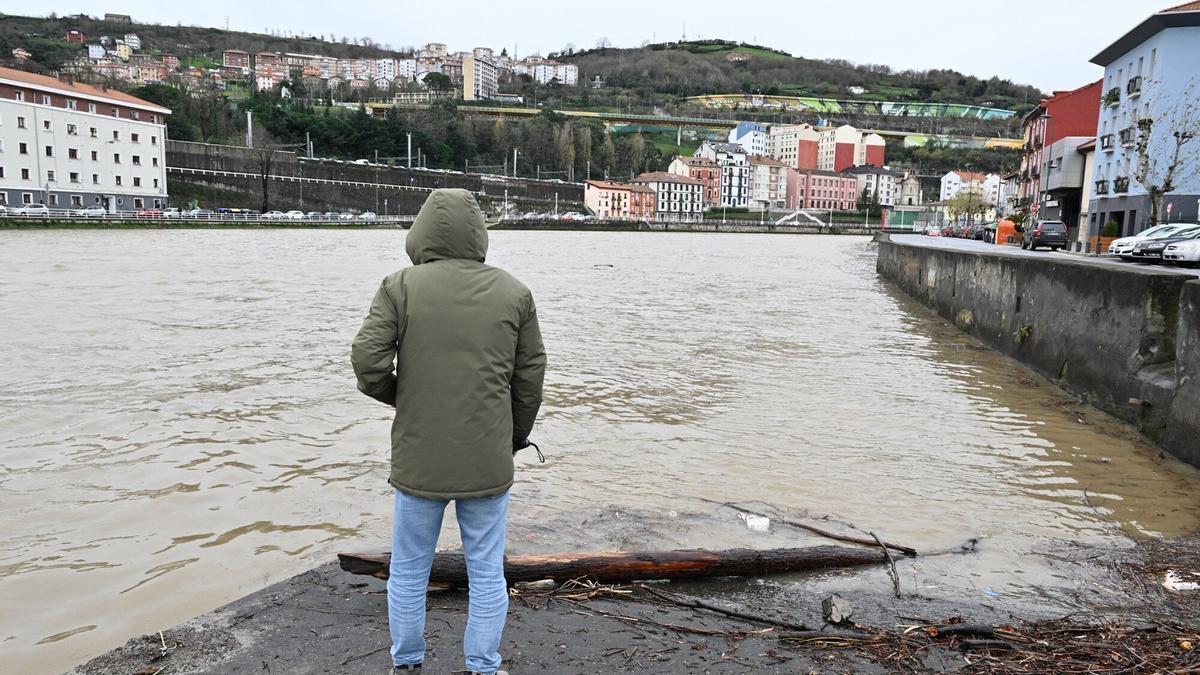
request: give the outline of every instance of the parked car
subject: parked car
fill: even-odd
[[[175,207],[170,207],[162,210],[162,218],[181,218],[181,212],[179,208]]]
[[[1165,250],[1169,245],[1185,241],[1193,240],[1200,236],[1200,225],[1193,225],[1178,230],[1164,237],[1157,237],[1143,240],[1136,243],[1131,254],[1133,260],[1144,262],[1157,262],[1162,261]]]
[[[302,211],[296,210],[291,210],[283,214],[284,219],[299,220],[304,219],[305,215]]]
[[[326,216],[324,213],[317,211],[311,211],[306,214],[306,218],[313,219],[320,219]]]
[[[324,212],[324,218],[329,219],[338,219],[340,214],[336,212]]]
[[[359,214],[359,219],[364,220],[377,220],[377,214],[369,211]]]
[[[353,213],[349,212],[343,212],[338,216],[340,220],[353,220],[355,217]]]
[[[74,217],[83,217],[87,218],[94,217],[104,217],[107,213],[106,209],[103,206],[97,205],[76,209],[71,212]]]
[[[162,216],[162,211],[158,209],[142,209],[135,212],[135,217],[140,218],[158,218]]]
[[[1034,227],[1026,227],[1022,237],[1021,248],[1029,250],[1035,250],[1041,246],[1046,246],[1052,251],[1056,251],[1067,246],[1067,228],[1062,221],[1039,221]]]
[[[1108,253],[1132,260],[1132,249],[1140,241],[1157,237],[1167,236],[1187,226],[1183,224],[1164,224],[1152,227],[1135,235],[1116,239],[1109,246]]]
[[[1187,267],[1200,263],[1200,238],[1194,238],[1194,239],[1168,244],[1164,250],[1162,256],[1165,261]]]
[[[926,236],[933,237],[943,237],[942,231],[935,226],[931,226],[925,232]]]
[[[43,204],[25,204],[13,210],[12,214],[16,216],[29,217],[49,217],[49,210],[47,206]]]
[[[277,220],[282,219],[285,217],[283,212],[276,210],[271,210],[261,215],[261,219],[266,220]]]
[[[0,218],[6,217],[8,215],[8,211],[6,206],[4,204],[0,204]]]
[[[209,209],[193,208],[182,212],[183,217],[197,219],[213,217],[214,212]]]

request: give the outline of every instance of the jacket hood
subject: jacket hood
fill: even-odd
[[[482,213],[473,195],[465,189],[437,189],[432,192],[423,205],[407,235],[405,245],[406,252],[413,264],[417,265],[440,260],[457,259],[485,261],[488,243],[487,233]]]

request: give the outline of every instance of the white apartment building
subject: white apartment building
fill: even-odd
[[[417,60],[411,59],[401,59],[397,60],[397,78],[409,81],[415,80],[417,73]]]
[[[895,206],[898,198],[898,182],[904,176],[888,169],[864,165],[846,169],[843,173],[854,176],[857,181],[857,191],[860,196],[864,190],[875,198],[876,202],[882,207],[891,208]]]
[[[748,154],[758,156],[767,155],[769,151],[767,126],[748,121],[742,121],[728,134],[728,142],[740,145]]]
[[[100,205],[111,211],[163,208],[167,201],[165,154],[166,118],[170,110],[123,93],[0,67],[0,203],[10,205],[43,203],[52,208],[72,208]]]
[[[573,86],[578,82],[578,67],[572,64],[560,64],[552,62],[546,62],[526,67],[528,71],[536,82],[540,84],[546,84],[555,79],[562,85]]]
[[[940,200],[945,201],[953,198],[966,189],[980,195],[990,204],[996,205],[1000,203],[1000,193],[1001,179],[999,175],[964,171],[950,171],[941,178]]]
[[[750,167],[747,154],[741,145],[726,143],[714,143],[705,140],[693,155],[712,161],[720,166],[721,172],[719,195],[719,205],[743,209],[749,205],[751,186]]]
[[[633,184],[644,185],[652,190],[656,196],[656,221],[691,222],[703,219],[704,205],[703,184],[698,180],[668,172],[653,172],[641,174],[631,181]]]
[[[389,83],[397,78],[399,69],[397,60],[389,58],[373,59],[372,77],[376,79],[383,79],[388,81]]]
[[[497,73],[494,63],[489,59],[470,54],[464,57],[462,64],[463,100],[483,100],[493,98],[498,91]]]
[[[750,199],[752,207],[759,210],[780,209],[784,208],[787,202],[787,183],[789,167],[781,161],[772,157],[764,155],[751,155],[749,159],[751,170],[751,194]]]

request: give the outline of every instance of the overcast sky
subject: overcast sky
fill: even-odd
[[[589,48],[605,37],[615,46],[637,46],[646,41],[676,40],[686,31],[687,38],[722,38],[755,42],[811,58],[839,58],[861,63],[884,63],[898,69],[950,68],[981,77],[996,75],[1049,90],[1073,88],[1099,77],[1102,71],[1087,60],[1154,11],[1170,5],[1174,0],[1131,0],[1092,2],[1073,0],[1001,0],[997,2],[862,0],[855,2],[756,2],[708,0],[489,1],[331,0],[205,0],[201,2],[165,2],[161,0],[26,1],[0,0],[0,11],[11,13],[129,13],[135,21],[217,26],[259,32],[269,29],[306,34],[367,37],[394,47],[444,41],[454,50],[482,46],[515,48],[519,55],[558,50],[569,44]]]

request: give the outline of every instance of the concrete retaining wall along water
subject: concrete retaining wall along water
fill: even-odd
[[[896,242],[880,236],[877,272],[972,336],[1030,366],[1089,403],[1136,426],[1143,434],[1183,460],[1200,467],[1200,288],[1200,279],[1150,268],[1108,265],[1053,256],[1014,256],[999,252],[944,249]]]

